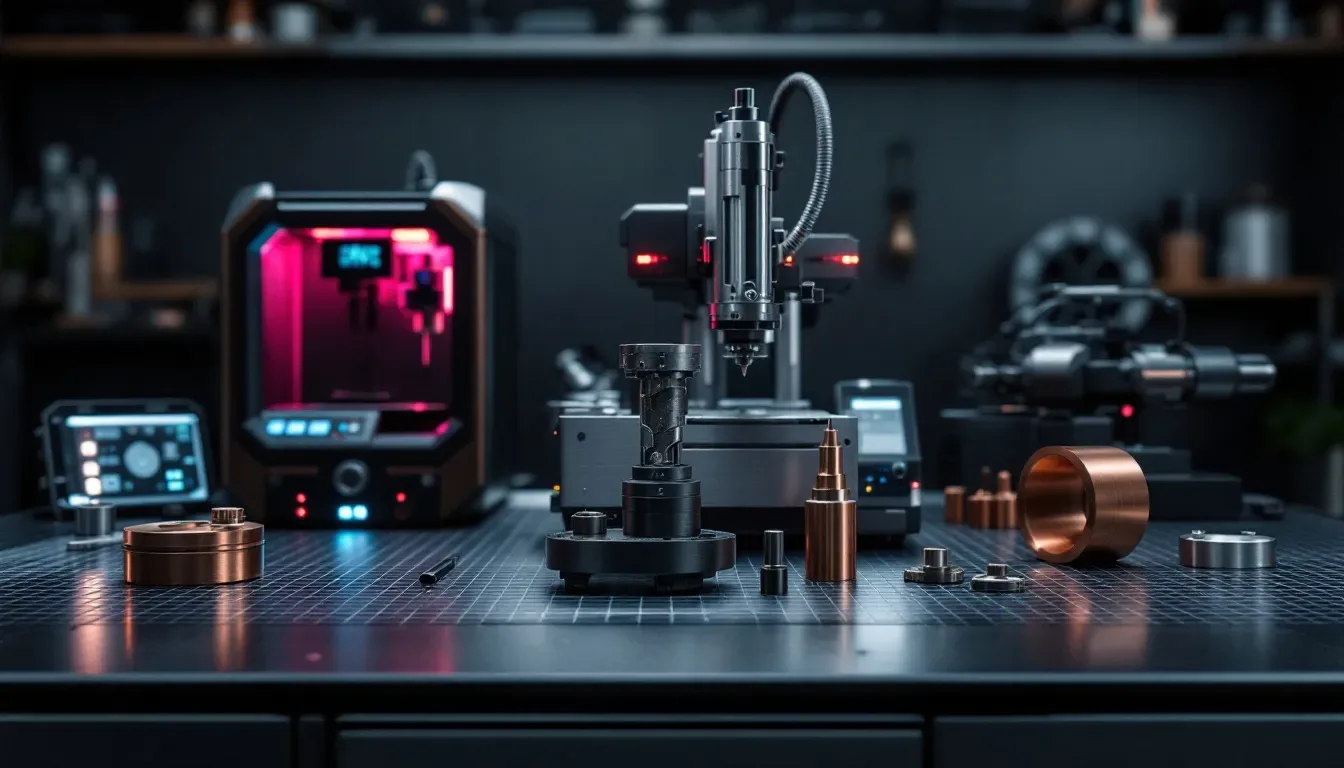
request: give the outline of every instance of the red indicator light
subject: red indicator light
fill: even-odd
[[[702,241],[699,258],[700,262],[706,264],[710,263],[710,256],[708,244],[706,241]]]
[[[833,255],[824,257],[825,260],[835,263],[846,265],[855,265],[859,264],[859,256],[856,254],[842,254],[838,255]]]
[[[637,254],[635,257],[635,263],[640,266],[649,266],[660,263],[666,260],[663,256],[652,254]]]
[[[1133,405],[1126,404],[1121,406],[1120,413],[1122,417],[1127,419],[1133,417],[1135,410]]]
[[[295,509],[295,516],[300,519],[306,518],[307,514],[307,509],[303,507],[299,507]]]
[[[911,489],[919,489],[921,486],[919,481],[912,481],[910,485]]]
[[[404,503],[407,497],[404,492],[398,492],[395,497],[397,503]]]
[[[306,503],[307,499],[306,494],[298,493],[295,498],[297,503],[301,505]]]
[[[783,263],[787,266],[793,265],[794,261],[794,254],[790,254],[785,256]]]

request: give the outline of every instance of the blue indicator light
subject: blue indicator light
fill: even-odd
[[[169,492],[182,492],[184,489],[184,483],[179,481],[169,481],[167,484],[167,488]]]
[[[338,518],[343,521],[350,521],[353,517],[353,511],[351,507],[346,505],[338,507]]]
[[[331,430],[331,422],[327,420],[314,420],[308,424],[308,435],[313,436],[320,437],[329,435]]]
[[[286,436],[292,436],[303,435],[306,429],[306,422],[302,420],[290,420],[287,424],[285,432]]]
[[[879,483],[882,484],[886,484],[888,481],[887,477],[884,476],[879,478]]]
[[[348,423],[342,422],[338,424],[338,431],[343,433],[348,431]]]
[[[865,477],[865,482],[870,483],[874,482],[874,476],[870,476]]]
[[[265,430],[267,435],[276,436],[283,434],[285,427],[285,423],[283,419],[272,419],[267,422]]]
[[[359,521],[367,520],[369,512],[365,505],[357,505],[353,507],[353,515],[355,520],[361,520]]]

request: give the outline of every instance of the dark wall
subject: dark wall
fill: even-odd
[[[550,361],[566,345],[589,342],[606,351],[623,342],[677,339],[678,311],[652,302],[626,279],[616,239],[618,216],[635,201],[678,201],[698,178],[698,143],[735,85],[754,85],[768,94],[780,73],[744,78],[700,76],[642,78],[626,73],[589,77],[374,76],[281,74],[139,74],[127,79],[102,79],[85,70],[73,75],[46,73],[24,88],[19,154],[32,159],[45,141],[67,140],[118,178],[125,208],[159,216],[174,275],[209,274],[217,270],[217,231],[227,203],[238,186],[263,179],[290,188],[381,188],[399,185],[409,151],[425,147],[437,157],[441,176],[477,183],[518,222],[523,238],[521,289],[523,457],[534,465],[544,453],[542,401],[556,390]],[[805,341],[805,395],[826,404],[835,380],[863,376],[908,377],[916,382],[927,443],[939,408],[953,402],[956,358],[1004,316],[1006,268],[1014,250],[1052,218],[1095,213],[1136,229],[1151,229],[1164,196],[1186,188],[1222,200],[1253,179],[1291,188],[1299,163],[1299,97],[1284,79],[1152,72],[1084,77],[1035,71],[984,76],[922,74],[900,77],[840,75],[823,78],[835,113],[835,175],[821,229],[850,231],[864,240],[863,284],[829,310]],[[897,136],[914,143],[920,261],[906,282],[898,282],[878,268],[885,225],[885,146]],[[785,125],[782,145],[792,160],[779,200],[782,213],[796,216],[810,181],[811,119],[801,100]]]

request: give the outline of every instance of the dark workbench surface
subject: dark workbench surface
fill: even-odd
[[[809,585],[801,577],[801,554],[791,552],[790,595],[778,599],[758,595],[759,552],[749,551],[702,596],[643,597],[622,585],[599,596],[566,596],[542,562],[543,534],[559,525],[541,497],[526,495],[479,527],[445,532],[298,532],[267,530],[266,575],[252,584],[213,588],[149,589],[123,585],[119,548],[67,553],[63,538],[31,540],[38,523],[6,520],[0,540],[20,543],[0,552],[0,707],[36,711],[68,705],[70,694],[96,708],[111,702],[161,711],[181,685],[219,684],[220,696],[243,695],[269,705],[310,699],[338,709],[357,699],[360,711],[406,710],[406,694],[423,688],[456,683],[480,712],[526,689],[533,705],[572,711],[578,694],[587,707],[620,702],[619,712],[643,708],[637,693],[702,698],[702,683],[740,682],[712,704],[730,709],[741,696],[786,709],[795,697],[844,710],[859,692],[879,693],[893,711],[908,711],[911,697],[939,712],[995,710],[995,697],[1011,690],[1014,711],[1059,710],[1057,697],[1021,697],[1030,688],[1069,694],[1071,711],[1181,711],[1198,698],[1200,711],[1316,711],[1344,709],[1344,543],[1344,525],[1305,513],[1254,527],[1279,538],[1280,568],[1255,572],[1192,572],[1177,565],[1177,537],[1188,525],[1153,524],[1139,550],[1117,566],[1083,570],[1053,567],[1031,560],[1017,533],[944,528],[936,519],[902,549],[863,553],[855,585]],[[989,559],[1006,561],[1032,580],[1024,596],[986,596],[964,586],[925,588],[902,582],[902,568],[916,562],[924,545],[947,546],[954,561],[976,574]],[[426,591],[413,576],[448,552],[461,553],[460,565],[446,583]],[[231,709],[218,698],[189,705]],[[1104,689],[1141,695],[1087,695]]]

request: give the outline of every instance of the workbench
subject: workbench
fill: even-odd
[[[0,722],[5,765],[68,765],[115,755],[144,763],[189,753],[192,766],[339,766],[353,768],[514,765],[639,767],[838,764],[908,766],[1172,765],[1339,766],[1344,754],[1344,580],[1344,525],[1304,511],[1252,527],[1278,538],[1278,569],[1234,572],[1190,571],[1177,563],[1177,537],[1191,526],[1152,523],[1140,548],[1118,564],[1081,570],[1033,561],[1016,532],[943,527],[939,509],[926,509],[924,530],[899,549],[864,550],[853,585],[813,585],[802,580],[802,552],[789,551],[790,590],[784,598],[759,595],[760,551],[743,541],[736,570],[722,572],[703,595],[654,597],[621,582],[589,596],[567,595],[543,562],[543,534],[560,526],[542,494],[524,493],[479,526],[441,531],[266,531],[266,575],[253,583],[214,588],[134,588],[123,585],[120,549],[68,553],[62,525],[7,516],[0,521]],[[924,587],[903,582],[903,568],[918,563],[922,546],[944,546],[969,577],[1000,560],[1030,579],[1024,595],[985,595],[957,587]],[[415,576],[449,553],[459,554],[459,566],[439,586],[422,588]]]

